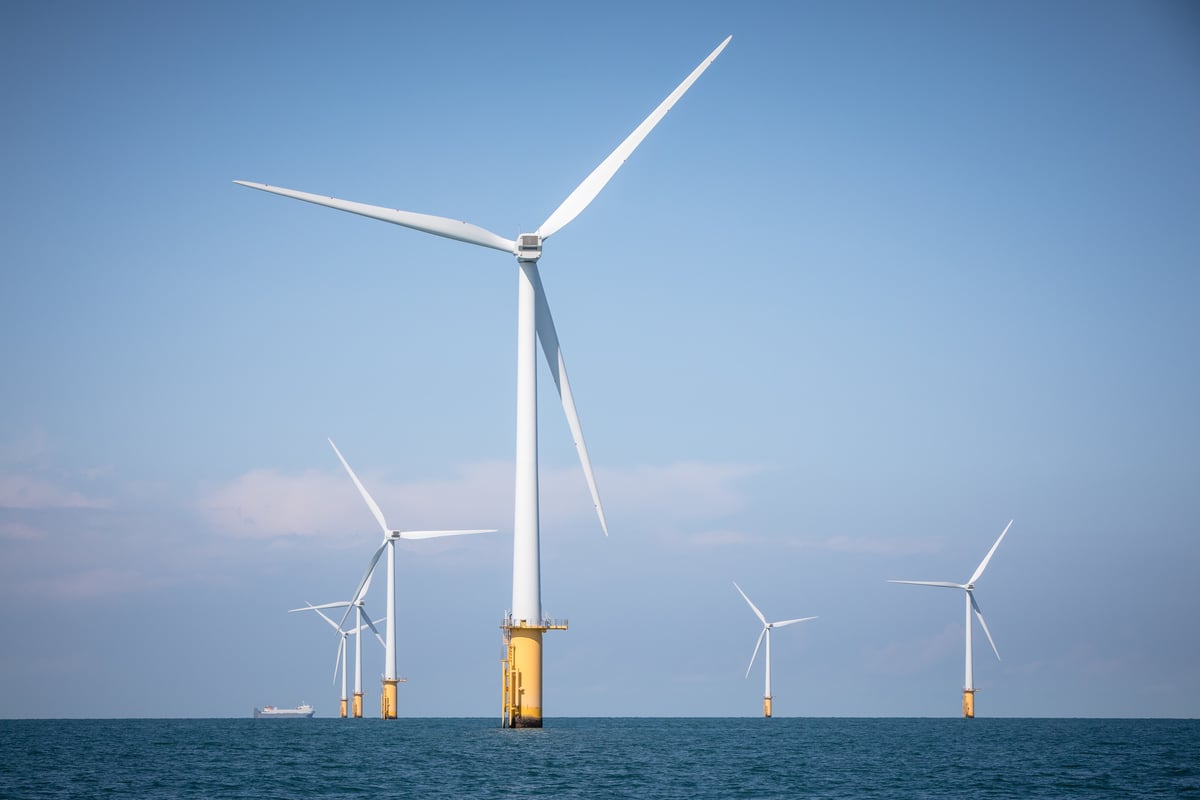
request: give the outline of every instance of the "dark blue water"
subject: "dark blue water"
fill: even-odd
[[[491,719],[311,720],[0,720],[0,798],[585,798],[1200,798],[1200,720],[899,719],[551,719],[543,730],[505,731]]]

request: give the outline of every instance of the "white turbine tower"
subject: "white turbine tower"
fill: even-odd
[[[565,629],[567,624],[543,618],[540,594],[539,500],[538,495],[536,363],[539,339],[561,400],[602,529],[607,536],[607,525],[572,395],[559,342],[537,266],[544,242],[582,213],[642,141],[723,50],[732,37],[727,37],[559,206],[536,231],[509,239],[467,222],[424,214],[392,209],[251,182],[234,181],[241,185],[341,210],[514,255],[518,261],[517,404],[513,579],[512,607],[504,622],[506,657],[503,690],[506,726],[542,727],[542,634],[548,629]]]
[[[893,583],[917,585],[959,589],[965,591],[965,679],[962,700],[962,711],[965,718],[975,717],[974,704],[972,637],[972,612],[976,616],[998,660],[999,654],[974,595],[975,583],[982,575],[990,560],[1012,524],[1011,519],[970,578],[965,584],[935,581],[888,580]]]
[[[766,719],[772,717],[771,668],[771,631],[775,628],[783,627],[796,623],[816,619],[816,616],[772,622],[768,622],[763,614],[752,602],[734,580],[733,584],[763,625],[763,629],[759,637],[746,672],[747,678],[765,637],[766,644],[765,653],[765,684],[763,708],[763,714]]]
[[[330,438],[331,446],[354,483],[382,530],[383,540],[373,556],[354,595],[356,599],[362,598],[369,584],[375,567],[383,553],[387,551],[387,613],[385,668],[381,701],[381,716],[385,719],[395,719],[397,715],[397,685],[399,681],[396,662],[395,559],[395,542],[401,539],[412,540],[491,532],[496,529],[445,530],[439,531],[403,531],[390,528],[378,506]],[[349,612],[348,607],[338,627],[342,627]]]
[[[373,631],[377,640],[383,645],[384,641],[372,621],[363,612],[359,602],[359,623],[354,629],[343,629],[320,609],[327,608],[344,607],[351,604],[346,601],[315,606],[310,603],[303,608],[289,610],[289,613],[313,610],[339,633],[338,655],[335,660],[334,675],[335,682],[340,666],[342,678],[340,705],[340,718],[347,718],[347,680],[346,673],[348,666],[346,650],[347,638],[353,634],[356,638],[356,657],[353,714],[354,718],[362,718],[361,661],[361,632],[368,627]],[[382,622],[387,618],[382,618],[374,622]]]

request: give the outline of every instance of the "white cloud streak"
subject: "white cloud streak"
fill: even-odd
[[[106,500],[90,497],[79,491],[48,481],[25,475],[0,475],[0,508],[25,510],[60,508],[108,508],[110,504]]]

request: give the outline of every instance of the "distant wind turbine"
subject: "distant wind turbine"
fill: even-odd
[[[396,662],[395,559],[395,542],[401,539],[412,540],[492,532],[496,529],[445,530],[439,531],[402,531],[389,527],[379,507],[363,485],[330,438],[331,446],[354,483],[382,530],[383,540],[373,556],[354,595],[357,601],[365,594],[375,567],[383,553],[387,550],[387,612],[385,668],[381,701],[381,716],[385,719],[395,719],[397,715],[397,685],[399,681]],[[342,628],[349,613],[348,607],[338,627]]]
[[[330,623],[341,635],[343,652],[346,636],[360,631],[365,627],[369,627],[383,646],[384,641],[370,618],[365,612],[365,596],[369,590],[371,575],[360,587],[354,599],[349,601],[341,601],[291,610],[293,612],[297,611],[314,610]],[[361,683],[361,637],[356,635],[356,654],[353,718],[361,718],[363,714],[363,695]],[[344,608],[348,610],[342,619],[342,624],[335,623],[320,610],[330,608]],[[352,607],[356,611],[355,628],[351,632],[344,629],[345,616]],[[343,670],[343,702],[345,699],[345,674]],[[387,615],[379,621],[387,620]],[[344,651],[341,657],[345,658]]]
[[[982,575],[990,560],[1012,524],[1011,519],[972,575],[965,584],[935,581],[888,580],[893,583],[917,585],[959,589],[965,591],[965,680],[962,699],[962,709],[964,718],[971,718],[975,716],[973,695],[975,691],[973,683],[972,612],[976,616],[998,660],[1000,656],[974,595],[975,583]]]
[[[347,718],[347,679],[346,674],[348,667],[346,650],[348,637],[354,635],[356,639],[356,654],[353,718],[362,718],[361,659],[361,632],[369,626],[382,646],[384,642],[371,619],[364,614],[358,602],[360,623],[353,629],[343,629],[320,609],[343,607],[351,604],[345,602],[316,605],[309,603],[304,608],[292,609],[288,612],[314,611],[339,633],[339,642],[333,677],[336,682],[339,666],[342,678],[341,685],[340,714],[341,718]],[[373,622],[382,622],[387,618],[382,618]]]
[[[543,618],[540,596],[540,568],[537,430],[537,342],[541,345],[557,389],[602,529],[607,536],[607,525],[568,379],[563,355],[537,266],[545,242],[584,211],[642,141],[724,49],[732,37],[728,37],[586,178],[533,233],[521,233],[514,241],[468,222],[371,205],[257,183],[236,181],[240,185],[384,221],[439,236],[515,255],[519,266],[515,508],[512,607],[503,624],[506,651],[503,690],[506,726],[542,727],[542,634],[549,629],[566,629],[566,622]]]
[[[768,718],[772,717],[771,668],[771,629],[783,627],[796,623],[816,619],[816,616],[772,622],[768,622],[763,614],[753,603],[735,581],[734,586],[745,600],[764,626],[761,632],[746,672],[747,678],[765,637],[766,644],[765,653],[765,684],[763,708],[763,717]]]

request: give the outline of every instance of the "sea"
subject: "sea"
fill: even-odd
[[[392,721],[324,719],[262,720],[236,719],[0,720],[0,798],[180,798],[671,798],[1200,798],[1200,721],[1110,719],[550,718],[540,730],[503,730],[495,719],[401,719]]]

